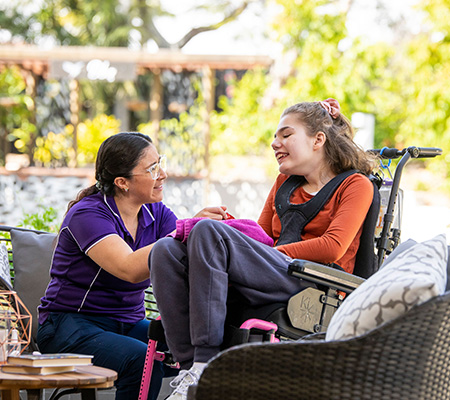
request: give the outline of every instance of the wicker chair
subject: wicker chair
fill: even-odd
[[[326,342],[314,337],[308,340],[267,344],[244,344],[225,351],[209,362],[201,377],[198,385],[190,388],[188,399],[192,400],[291,399],[321,400],[326,399],[366,399],[371,400],[384,399],[433,400],[450,398],[450,291],[413,308],[405,314],[363,335],[347,340]]]

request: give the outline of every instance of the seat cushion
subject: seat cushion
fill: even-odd
[[[447,281],[447,268],[448,252],[445,233],[421,243],[407,242],[390,255],[380,270],[370,277],[345,299],[331,319],[326,335],[326,340],[337,340],[354,337],[367,332],[403,314],[414,306],[422,303],[440,294],[444,293]]]
[[[14,289],[26,306],[32,315],[33,319],[32,329],[33,337],[37,329],[37,308],[50,280],[50,276],[49,272],[57,235],[53,233],[38,234],[30,231],[22,231],[13,229],[11,232],[11,238],[13,251],[14,279]]]

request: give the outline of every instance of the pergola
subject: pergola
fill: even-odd
[[[184,70],[201,72],[203,83],[203,93],[207,110],[204,117],[205,141],[206,149],[209,147],[209,115],[214,107],[215,89],[214,82],[216,70],[235,69],[251,69],[259,67],[270,67],[273,61],[269,56],[259,55],[240,55],[186,54],[180,51],[168,50],[163,50],[153,53],[140,50],[132,50],[120,47],[90,47],[64,46],[45,49],[32,45],[0,45],[0,66],[18,65],[21,69],[27,72],[27,90],[30,95],[34,95],[36,87],[36,77],[41,76],[48,78],[70,78],[71,102],[71,121],[75,129],[74,143],[76,147],[76,130],[79,120],[79,102],[78,98],[79,80],[84,78],[91,79],[94,70],[95,79],[133,80],[137,75],[150,72],[154,75],[149,102],[150,117],[156,133],[163,114],[163,88],[161,78],[161,72],[165,69],[170,69],[176,72],[180,72]],[[208,150],[206,150],[205,162],[208,167]],[[95,68],[88,69],[91,64],[95,62]],[[98,75],[99,70],[103,71],[103,77]]]

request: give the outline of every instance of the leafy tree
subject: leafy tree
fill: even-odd
[[[6,154],[10,152],[11,148],[10,144],[15,141],[17,148],[24,152],[28,150],[27,146],[31,135],[35,132],[36,128],[34,124],[30,122],[31,116],[30,108],[32,108],[33,102],[30,96],[25,94],[26,83],[18,68],[14,67],[12,68],[6,68],[0,71],[0,163],[4,165]]]
[[[213,155],[222,152],[233,154],[263,154],[268,148],[280,114],[286,106],[301,100],[315,100],[331,97],[338,98],[347,117],[358,111],[373,113],[376,118],[375,146],[402,146],[413,145],[446,147],[450,137],[450,91],[448,78],[450,69],[450,31],[448,0],[422,0],[419,4],[427,23],[421,32],[413,34],[396,21],[389,21],[387,27],[394,26],[398,36],[392,43],[370,42],[363,38],[349,38],[346,26],[349,13],[358,1],[316,0],[267,0],[267,4],[275,4],[279,11],[270,27],[270,36],[285,48],[268,75],[265,71],[249,71],[240,82],[235,82],[233,96],[220,98],[219,105],[222,110],[211,115],[212,138],[211,151]],[[171,43],[158,31],[157,20],[159,16],[171,16],[158,1],[132,0],[126,3],[118,0],[80,0],[42,0],[42,7],[27,15],[20,6],[6,8],[0,15],[0,24],[10,30],[12,40],[22,39],[29,42],[37,42],[45,37],[53,37],[58,44],[144,47],[153,41],[161,48],[181,48],[199,33],[216,28],[241,14],[252,2],[243,0],[237,6],[230,0],[209,3],[212,15],[221,16],[208,26],[194,28],[176,43]],[[197,123],[202,120],[202,104],[198,102],[186,113],[182,113],[179,118],[164,122],[162,136],[178,150],[191,140],[190,147],[198,144],[201,129]],[[93,99],[100,93],[107,100],[113,99],[116,93],[131,90],[122,86],[97,84],[83,86],[83,99]],[[449,175],[450,155],[436,159],[436,166],[445,161],[444,171]],[[112,103],[105,102],[106,106],[95,110],[108,114],[112,112]],[[145,96],[136,87],[131,92]],[[198,164],[194,169],[203,168]]]
[[[409,62],[404,64],[404,90],[406,94],[404,106],[409,116],[399,128],[397,140],[401,142],[408,140],[418,143],[422,146],[435,146],[443,148],[445,155],[437,158],[433,165],[434,169],[447,177],[447,186],[450,190],[450,156],[448,143],[450,143],[450,83],[449,79],[450,73],[450,27],[449,22],[450,13],[447,0],[428,0],[419,2],[420,9],[424,12],[427,29],[415,36],[410,42],[405,45],[405,52]]]
[[[181,49],[193,38],[201,33],[217,29],[235,19],[246,10],[249,4],[258,0],[242,0],[236,5],[236,1],[228,0],[220,0],[213,2],[198,2],[194,8],[208,12],[214,22],[208,25],[192,27],[181,39],[173,43],[168,41],[157,27],[155,20],[159,16],[174,16],[169,12],[165,11],[161,5],[161,1],[135,0],[126,1],[116,0],[43,0],[37,3],[33,0],[21,0],[20,2],[4,3],[0,4],[0,26],[9,31],[12,39],[16,41],[21,40],[31,43],[36,43],[45,38],[52,38],[55,43],[62,45],[86,45],[127,47],[131,45],[135,47],[145,47],[150,40],[154,41],[159,48]]]
[[[214,128],[215,146],[234,153],[244,152],[249,153],[259,152],[270,143],[274,125],[285,107],[299,101],[312,101],[332,97],[339,99],[344,114],[350,117],[355,112],[373,113],[376,118],[375,146],[442,146],[449,141],[449,72],[450,48],[448,16],[448,0],[422,1],[422,8],[429,17],[429,30],[415,36],[400,29],[402,37],[392,43],[370,42],[364,38],[349,38],[346,27],[349,9],[337,8],[344,3],[330,0],[274,0],[280,11],[274,18],[271,35],[278,43],[282,43],[284,50],[268,77],[258,81],[256,72],[248,72],[241,85],[237,84],[232,98],[221,98],[221,106],[223,111],[217,114]],[[261,146],[252,146],[247,142],[259,137]],[[283,65],[282,74],[278,73],[277,62]]]
[[[221,111],[213,113],[211,117],[211,133],[212,137],[211,152],[213,156],[222,153],[241,155],[250,154],[260,154],[266,150],[268,141],[272,138],[277,119],[270,110],[263,112],[260,105],[268,85],[268,76],[265,70],[261,69],[247,72],[241,80],[234,83],[233,95],[231,99],[223,95],[219,100],[219,107]]]

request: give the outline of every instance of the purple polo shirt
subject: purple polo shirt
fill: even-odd
[[[138,225],[135,242],[128,232],[121,218],[113,197],[107,197],[98,193],[84,198],[70,209],[63,222],[58,237],[58,241],[53,257],[51,271],[51,280],[39,307],[39,324],[43,323],[50,312],[78,312],[86,314],[107,316],[122,322],[137,322],[145,317],[144,298],[144,290],[149,287],[150,281],[148,280],[135,284],[127,282],[116,277],[104,270],[86,255],[87,251],[98,242],[111,235],[119,235],[134,251],[152,243],[158,239],[164,237],[175,229],[177,219],[174,213],[161,202],[143,205],[138,216]]]

